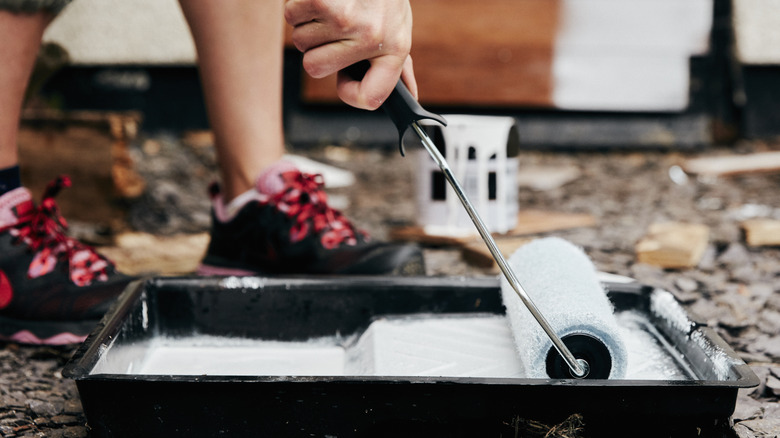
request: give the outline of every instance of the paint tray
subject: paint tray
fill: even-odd
[[[248,277],[198,278],[155,278],[132,283],[66,366],[62,375],[75,379],[93,437],[194,436],[348,437],[353,436],[529,436],[520,433],[527,425],[559,423],[573,414],[582,415],[588,436],[633,436],[666,433],[694,436],[728,430],[728,420],[734,409],[738,389],[758,385],[757,377],[711,328],[682,309],[670,293],[620,277],[602,278],[625,336],[630,337],[627,380],[561,380],[524,378],[516,360],[496,278],[426,277],[272,278]]]

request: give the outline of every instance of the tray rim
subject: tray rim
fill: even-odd
[[[739,377],[735,380],[699,380],[595,379],[591,380],[467,377],[409,376],[296,376],[230,375],[167,375],[110,373],[90,374],[103,352],[108,351],[125,320],[115,316],[130,312],[140,297],[150,286],[163,287],[168,284],[208,289],[232,283],[235,289],[270,286],[275,287],[305,286],[334,287],[343,286],[345,281],[351,284],[386,285],[392,282],[394,287],[413,286],[444,286],[448,285],[499,288],[499,278],[490,276],[478,277],[453,276],[439,277],[332,276],[322,277],[269,277],[249,276],[183,277],[146,277],[131,282],[63,368],[62,376],[77,381],[139,381],[162,382],[269,383],[300,383],[337,384],[342,383],[415,384],[498,385],[509,387],[542,386],[590,386],[622,388],[627,387],[677,387],[738,389],[756,387],[761,381],[746,362],[738,357],[735,352],[721,336],[700,317],[685,309],[687,315],[704,337],[715,344],[734,361],[730,365]],[[665,290],[637,282],[629,277],[607,274],[602,277],[602,283],[607,290],[617,290],[628,293],[647,293]]]

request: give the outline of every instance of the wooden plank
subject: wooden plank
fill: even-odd
[[[537,234],[566,229],[594,226],[597,222],[594,216],[587,214],[554,212],[537,210],[527,210],[519,213],[517,226],[506,234],[495,235],[495,239]],[[445,235],[428,233],[423,227],[415,225],[394,228],[390,230],[389,237],[394,240],[413,241],[436,246],[463,246],[475,242],[482,242],[475,228],[473,234],[457,235]]]
[[[189,235],[165,236],[157,236],[146,233],[133,232],[118,234],[114,246],[98,248],[100,252],[112,260],[120,271],[129,275],[176,275],[193,273],[197,268],[209,242],[209,233],[201,233]]]
[[[527,235],[583,227],[588,227],[596,225],[597,221],[595,217],[589,214],[577,213],[567,213],[538,210],[525,210],[518,213],[518,224],[508,235]]]
[[[648,230],[648,234],[639,241],[635,246],[638,262],[668,268],[692,268],[697,266],[707,246],[709,237],[709,228],[704,225],[675,222],[653,223]]]
[[[750,246],[754,247],[761,246],[776,246],[780,245],[780,220],[761,218],[743,221],[741,225],[745,233],[746,243]]]
[[[682,167],[686,172],[698,175],[721,176],[726,176],[755,173],[767,173],[780,171],[780,151],[773,151],[740,155],[731,155],[707,157],[696,158],[687,160],[683,163]]]
[[[128,151],[128,144],[137,134],[141,118],[138,113],[82,112],[60,112],[29,110],[24,112],[18,139],[20,165],[23,183],[32,191],[35,198],[39,199],[47,184],[58,175],[67,173],[71,178],[74,187],[62,191],[56,199],[64,216],[70,219],[92,222],[121,228],[126,211],[117,200],[140,196],[144,189],[144,180],[134,171],[134,165]]]
[[[519,105],[549,106],[552,101],[552,61],[557,27],[559,0],[485,0],[477,3],[472,0],[417,0],[412,3],[414,20],[412,55],[422,103],[440,105]],[[338,101],[335,91],[335,77],[316,80],[305,75],[303,79],[303,99],[311,103],[333,103]]]
[[[400,241],[406,241],[417,242],[432,246],[461,246],[480,238],[475,230],[473,235],[458,236],[427,233],[423,227],[415,225],[405,226],[395,227],[389,230],[388,236],[391,240]]]
[[[683,111],[688,107],[690,91],[690,57],[707,53],[712,21],[712,0],[692,0],[684,2],[659,2],[651,0],[586,2],[574,0],[416,0],[413,4],[414,22],[412,50],[421,103],[436,106],[539,107],[592,111]],[[335,77],[317,80],[303,77],[303,99],[309,103],[338,103],[335,91]]]
[[[498,268],[495,260],[484,242],[480,240],[477,242],[472,242],[464,245],[461,252],[463,259],[471,265],[484,268]],[[497,246],[502,254],[506,258],[510,257],[517,249],[534,239],[527,237],[509,237],[507,238],[499,238],[495,240]]]

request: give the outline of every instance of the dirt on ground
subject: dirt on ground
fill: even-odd
[[[530,236],[556,235],[581,246],[600,270],[629,277],[672,292],[689,310],[707,320],[759,377],[762,385],[740,391],[730,436],[765,437],[780,435],[780,246],[748,246],[741,223],[750,218],[780,219],[780,173],[751,173],[733,176],[695,176],[680,171],[690,158],[755,153],[780,148],[780,144],[745,142],[734,146],[684,152],[651,150],[568,152],[522,150],[519,158],[520,174],[534,174],[538,184],[526,183],[519,192],[519,209],[593,215],[596,224]],[[156,238],[184,241],[202,250],[209,220],[206,186],[215,176],[214,150],[208,143],[184,141],[174,136],[157,136],[138,142],[134,151],[139,171],[147,181],[147,192],[131,206],[127,229],[145,236],[138,244],[103,248],[124,268],[146,273],[153,272]],[[6,437],[87,437],[88,428],[74,383],[62,377],[61,368],[76,347],[50,348],[0,344],[0,435]],[[386,239],[394,228],[415,223],[415,167],[418,156],[399,157],[397,150],[333,146],[292,151],[353,172],[357,182],[349,187],[328,190],[334,204],[339,205],[353,221],[379,239]],[[706,225],[710,231],[706,249],[696,267],[668,269],[638,262],[636,246],[653,223],[680,222]],[[473,276],[496,275],[494,268],[477,267],[465,261],[458,246],[425,246],[427,276]],[[190,246],[185,252],[192,259],[166,270],[178,273],[197,263],[199,252]]]

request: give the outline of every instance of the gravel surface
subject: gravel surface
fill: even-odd
[[[520,170],[576,169],[570,182],[542,190],[520,189],[520,208],[591,214],[598,219],[597,226],[550,233],[582,246],[600,270],[630,276],[642,282],[672,291],[691,311],[706,319],[754,370],[762,382],[759,387],[740,391],[731,435],[742,437],[777,437],[780,430],[780,247],[747,247],[740,225],[741,220],[756,216],[780,218],[780,173],[714,178],[698,178],[679,174],[676,167],[689,157],[754,152],[780,148],[780,144],[743,143],[731,148],[718,148],[686,154],[665,151],[561,153],[530,151],[521,152]],[[0,344],[0,435],[4,437],[87,437],[88,430],[74,383],[61,377],[60,370],[75,347],[50,348]],[[183,142],[174,137],[159,136],[140,143],[136,151],[139,169],[148,182],[147,193],[131,207],[131,224],[134,229],[157,234],[196,233],[208,228],[208,204],[205,197],[206,184],[214,177],[213,150],[208,144]],[[400,158],[394,149],[383,150],[328,147],[305,151],[308,156],[353,171],[360,183],[330,192],[333,201],[344,206],[349,217],[381,240],[393,226],[414,223],[414,157]],[[710,227],[710,244],[700,264],[694,269],[668,270],[637,263],[634,246],[653,222],[676,221],[704,224]],[[464,263],[457,248],[425,248],[428,275],[496,275],[492,272]]]

